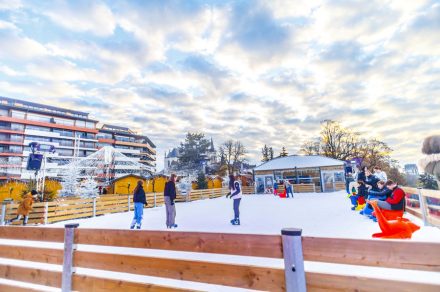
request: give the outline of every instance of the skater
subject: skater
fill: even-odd
[[[278,196],[278,185],[279,185],[277,181],[275,180],[274,184],[273,185],[274,191],[274,195],[277,196]]]
[[[175,204],[174,200],[176,199],[176,188],[175,184],[176,180],[176,175],[172,174],[169,180],[165,185],[164,193],[164,197],[166,209],[166,224],[167,228],[176,228],[179,226],[175,223],[175,219],[176,213]]]
[[[144,205],[148,205],[146,198],[145,192],[143,188],[143,181],[139,180],[135,189],[133,192],[134,212],[134,217],[131,224],[130,229],[134,229],[136,227],[137,229],[141,229],[142,219],[143,215],[143,211]]]
[[[294,197],[293,192],[292,185],[287,178],[285,181],[286,197],[287,198],[289,198],[289,194],[291,194],[292,199]]]
[[[240,184],[237,180],[236,182],[234,175],[230,175],[229,178],[229,185],[230,193],[225,197],[233,199],[233,201],[234,219],[231,220],[231,224],[236,225],[240,225],[240,217],[239,208],[242,196],[242,192],[241,189]]]
[[[27,225],[30,211],[32,211],[32,207],[34,199],[34,196],[38,195],[37,191],[36,190],[32,190],[31,192],[25,195],[23,200],[19,205],[18,209],[17,210],[17,217],[11,220],[9,220],[5,223],[8,224],[18,221],[23,217],[23,226]]]

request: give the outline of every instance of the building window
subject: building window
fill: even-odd
[[[0,109],[0,116],[9,116],[9,111],[6,109]]]
[[[44,137],[30,136],[26,136],[26,140],[34,142],[34,141],[45,142],[50,142],[50,138]]]
[[[62,129],[54,129],[53,132],[57,133],[61,136],[72,137],[74,136],[73,131],[66,130]]]
[[[22,153],[23,151],[23,147],[21,146],[20,146],[13,145],[9,146],[9,149],[11,153]]]
[[[25,113],[20,111],[16,111],[14,109],[11,113],[11,115],[13,118],[24,119],[25,119]]]
[[[51,117],[47,116],[32,114],[28,114],[27,117],[28,120],[30,120],[34,121],[50,123],[52,119]]]
[[[95,129],[96,127],[96,123],[94,122],[86,122],[86,128]]]
[[[100,139],[113,139],[112,134],[106,133],[98,133],[97,137]]]
[[[54,117],[54,122],[57,124],[71,126],[75,125],[74,124],[74,120],[67,119],[55,118]]]
[[[10,141],[15,142],[23,142],[23,136],[21,135],[11,135],[10,137]]]
[[[75,126],[85,128],[86,124],[86,122],[84,121],[78,120],[75,122]]]
[[[57,149],[56,151],[59,155],[64,156],[73,156],[73,150],[67,149]]]
[[[46,127],[37,126],[31,125],[27,125],[26,128],[26,130],[32,130],[37,131],[50,132],[50,128]]]
[[[24,131],[24,126],[23,124],[11,123],[11,127],[10,125],[11,130],[18,131]]]

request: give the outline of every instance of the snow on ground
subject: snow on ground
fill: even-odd
[[[176,203],[177,212],[176,222],[179,226],[177,230],[182,231],[198,231],[232,233],[279,234],[282,228],[302,228],[304,236],[352,238],[370,239],[372,234],[380,231],[378,224],[354,211],[352,211],[350,202],[345,193],[344,191],[332,193],[317,193],[295,194],[294,199],[283,199],[269,195],[255,195],[243,197],[240,208],[241,226],[233,226],[229,223],[233,216],[232,205],[232,200],[224,197],[191,202],[192,203]],[[95,218],[76,220],[48,225],[60,227],[67,223],[78,222],[82,228],[128,229],[133,217],[133,212],[122,213],[100,216]],[[155,230],[166,230],[165,221],[165,211],[164,207],[144,209],[144,216],[142,229]],[[422,241],[433,241],[440,242],[440,229],[433,227],[422,227],[422,229],[414,233],[413,240]],[[423,225],[419,219],[409,215],[404,215],[419,225]]]
[[[279,234],[281,229],[287,227],[302,228],[304,236],[332,237],[370,239],[372,234],[380,231],[378,224],[350,210],[351,204],[343,191],[334,193],[308,194],[295,194],[295,199],[282,199],[269,195],[260,195],[246,196],[242,199],[241,210],[241,226],[232,226],[229,222],[232,218],[232,200],[224,198],[210,199],[188,203],[176,203],[177,215],[176,221],[179,225],[178,231],[190,231],[236,233]],[[238,264],[245,264],[278,268],[284,268],[283,260],[251,257],[193,253],[143,249],[79,245],[77,249],[89,251],[169,258],[190,259]],[[356,267],[344,265],[310,262],[305,262],[306,271],[359,276],[367,275],[371,277],[416,281],[440,285],[440,278],[437,273],[367,267]],[[77,269],[77,273],[86,274],[125,280],[207,291],[246,291],[243,289],[234,289],[220,286],[146,276],[86,269]],[[75,222],[80,223],[80,228],[128,229],[133,216],[133,212],[126,212],[86,219],[76,220],[49,225],[47,227],[61,227],[65,224]],[[142,229],[149,230],[165,230],[165,210],[163,206],[158,208],[145,209]],[[440,242],[440,229],[433,227],[423,227],[415,233],[412,240]],[[11,240],[0,240],[0,245],[11,244],[19,246],[35,246],[37,243]],[[28,262],[0,259],[1,262],[17,265],[28,265]],[[61,268],[53,265],[34,263],[32,266],[51,269]],[[52,243],[43,243],[44,248],[62,248],[62,244]],[[419,219],[409,215],[404,215],[421,226],[423,226]]]

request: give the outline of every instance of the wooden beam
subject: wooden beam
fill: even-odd
[[[5,239],[27,240],[34,241],[59,242],[64,242],[64,228],[56,228],[34,227],[26,227],[4,226],[0,226],[0,238]]]
[[[102,245],[124,247],[154,249],[194,252],[200,252],[248,256],[275,258],[283,258],[281,240],[281,236],[273,235],[233,234],[186,232],[148,231],[88,229],[77,229],[75,236],[78,244]]]
[[[43,290],[32,288],[17,286],[15,286],[11,284],[0,283],[0,291],[5,292],[44,292],[44,290]]]
[[[96,269],[158,277],[170,278],[174,279],[229,286],[250,289],[270,291],[285,291],[284,269],[280,269],[241,265],[199,261],[138,256],[112,254],[77,251],[74,258],[74,266],[76,267]]]
[[[391,280],[367,277],[325,274],[308,272],[306,273],[307,289],[310,291],[363,291],[368,292],[387,291],[410,292],[418,291],[419,292],[436,292],[440,291],[440,286],[438,285],[404,281]]]
[[[11,245],[0,245],[0,258],[4,258],[37,262],[52,264],[56,264],[61,265],[63,261],[63,250],[61,249],[40,248],[32,247],[19,247]]]
[[[152,284],[141,283],[126,281],[97,277],[88,276],[86,275],[74,274],[73,279],[73,285],[72,289],[76,291],[99,292],[117,291],[132,292],[142,292],[146,291],[157,292],[167,291],[171,292],[192,291],[197,291],[195,290],[182,289]]]
[[[22,267],[11,265],[0,264],[0,278],[12,280],[46,286],[60,288],[61,286],[61,272],[55,271],[43,270],[34,268]]]
[[[328,238],[303,237],[303,251],[305,260],[311,261],[368,266],[409,269],[440,272],[440,243],[418,242],[398,240],[373,240],[351,239]]]

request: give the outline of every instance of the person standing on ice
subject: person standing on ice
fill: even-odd
[[[164,195],[165,204],[166,208],[166,224],[167,228],[177,228],[178,226],[175,222],[176,211],[175,207],[176,191],[176,184],[175,186],[176,179],[176,175],[172,174],[170,177],[169,181],[165,184]]]
[[[239,209],[242,196],[242,193],[240,184],[237,180],[236,182],[234,175],[231,174],[229,177],[229,185],[230,193],[225,197],[233,199],[234,220],[231,220],[231,224],[236,225],[240,225],[240,214]]]
[[[145,192],[143,188],[143,181],[139,180],[135,189],[133,193],[134,211],[134,217],[131,224],[130,229],[134,229],[136,227],[137,229],[141,229],[142,219],[143,215],[143,211],[144,205],[147,205],[146,197]]]

